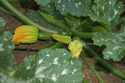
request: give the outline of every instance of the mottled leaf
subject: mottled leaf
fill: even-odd
[[[16,79],[7,75],[0,73],[0,83],[44,83],[46,82],[42,82],[38,79],[34,79],[36,78],[33,79],[27,80]]]
[[[10,76],[2,73],[0,73],[0,83],[82,83],[83,78],[82,73],[82,66],[81,62],[77,59],[73,59],[68,51],[64,49],[44,49],[37,53],[36,55],[25,58],[23,62],[21,64],[15,65],[15,69],[12,69],[14,70],[10,72],[11,74]]]
[[[38,57],[39,59],[37,63],[37,69],[36,67],[35,77],[40,78],[38,79],[43,79],[43,80],[47,79],[51,81],[50,82],[46,82],[47,80],[44,82],[47,83],[82,83],[82,65],[80,61],[76,59],[74,59],[72,58],[70,53],[63,49],[47,49],[43,50],[38,53]]]
[[[27,57],[23,60],[23,62],[17,65],[16,66],[14,71],[15,73],[14,72],[13,77],[18,78],[16,79],[28,80],[32,78],[34,78],[34,76],[36,69],[37,64],[36,63],[37,59],[36,61],[36,57],[34,54],[33,56]]]
[[[120,4],[122,3],[117,0],[94,0],[94,4],[92,5],[91,12],[89,15],[90,17],[93,21],[97,21],[105,24],[109,26],[109,27],[113,25],[115,25],[116,20],[118,23],[119,16],[120,18],[120,15],[123,11],[123,4]]]
[[[12,36],[10,32],[5,32],[7,31],[4,32],[6,22],[5,24],[5,22],[1,17],[0,20],[0,71],[4,71],[10,69],[10,68],[14,63],[13,64],[14,57],[12,53],[12,51],[14,48],[14,46],[12,42],[11,41]]]
[[[95,33],[94,38],[93,36],[94,44],[100,46],[105,45],[106,47],[103,52],[104,56],[105,59],[108,60],[112,59],[114,61],[120,61],[124,56],[123,52],[125,52],[125,45],[124,47],[125,39],[125,32],[120,33],[116,33],[107,32],[103,33]]]
[[[37,4],[44,6],[48,5],[51,1],[52,0],[34,0],[38,3]]]
[[[55,1],[57,10],[58,10],[63,14],[65,15],[68,14],[76,16],[88,16],[88,15],[90,12],[91,4],[92,0],[57,0]]]

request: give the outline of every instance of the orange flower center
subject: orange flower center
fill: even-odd
[[[16,44],[19,44],[22,40],[26,38],[26,35],[23,34],[19,35],[16,34],[16,36],[15,34],[12,41]]]

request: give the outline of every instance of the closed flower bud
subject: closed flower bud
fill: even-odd
[[[39,34],[38,28],[30,25],[23,25],[18,27],[17,27],[15,31],[15,35],[14,33],[12,41],[15,43],[13,44],[27,43],[33,43],[37,41],[38,39],[38,32]]]
[[[71,41],[71,37],[69,36],[61,35],[57,34],[53,34],[52,37],[54,39],[59,42],[66,44],[69,44]]]

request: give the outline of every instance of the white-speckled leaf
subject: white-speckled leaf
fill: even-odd
[[[88,16],[88,15],[90,12],[91,4],[92,0],[56,0],[55,4],[56,2],[56,6],[57,10],[59,10],[62,14],[66,15],[64,14],[68,14],[76,16]]]
[[[40,81],[40,80],[35,78],[28,80],[26,80],[16,79],[10,76],[0,73],[0,83],[46,83],[42,81]]]
[[[35,0],[37,4],[44,6],[48,5],[51,1],[52,0]]]
[[[125,32],[120,33],[116,33],[107,32],[103,33],[95,33],[94,38],[93,36],[94,44],[95,44],[99,46],[105,45],[106,47],[103,52],[104,56],[104,59],[108,60],[111,59],[114,61],[120,61],[124,56],[123,52],[125,51]]]
[[[46,80],[44,79],[47,79],[51,81],[52,82],[47,82],[45,81],[45,83],[82,83],[83,78],[82,73],[82,65],[80,61],[76,59],[74,59],[72,58],[70,53],[67,51],[63,49],[44,49],[46,50],[41,50],[38,54],[38,59],[39,59],[37,64],[38,64],[36,69],[35,76],[36,78]]]
[[[69,14],[75,16],[79,16],[77,17],[82,16],[88,16],[89,15],[92,2],[92,0],[35,0],[37,3],[38,4],[41,6],[48,7],[51,9],[55,6],[55,8],[59,11],[60,11],[61,14],[65,15]],[[53,7],[49,7],[51,3],[53,3]]]
[[[17,83],[17,81],[21,81],[19,83],[82,83],[83,78],[82,71],[82,62],[81,64],[80,60],[72,58],[71,54],[66,50],[64,49],[43,49],[36,55],[25,58],[23,62],[21,64],[15,65],[15,69],[12,70],[12,74],[11,76],[3,75],[0,74],[1,78],[1,80],[5,81],[7,83],[11,83],[9,80],[12,80],[12,83],[13,83]],[[8,77],[8,80],[5,79],[4,78],[4,77]],[[1,83],[5,83],[3,82],[1,82],[0,80]]]
[[[105,24],[109,26],[115,25],[116,20],[118,23],[118,20],[120,16],[121,12],[123,12],[123,4],[120,4],[122,3],[117,0],[94,0],[94,4],[93,4],[91,9],[92,9],[90,14],[89,12],[89,15],[92,20],[100,22]]]

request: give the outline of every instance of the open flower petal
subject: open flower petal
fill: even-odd
[[[72,56],[76,58],[80,58],[79,57],[83,47],[83,43],[79,40],[78,39],[71,42],[70,43],[68,47],[68,48],[71,52]]]
[[[16,44],[25,43],[33,43],[37,41],[38,39],[38,32],[39,32],[37,27],[36,27],[29,25],[23,25],[18,27],[17,27],[15,31],[15,35],[14,33],[12,41]]]

